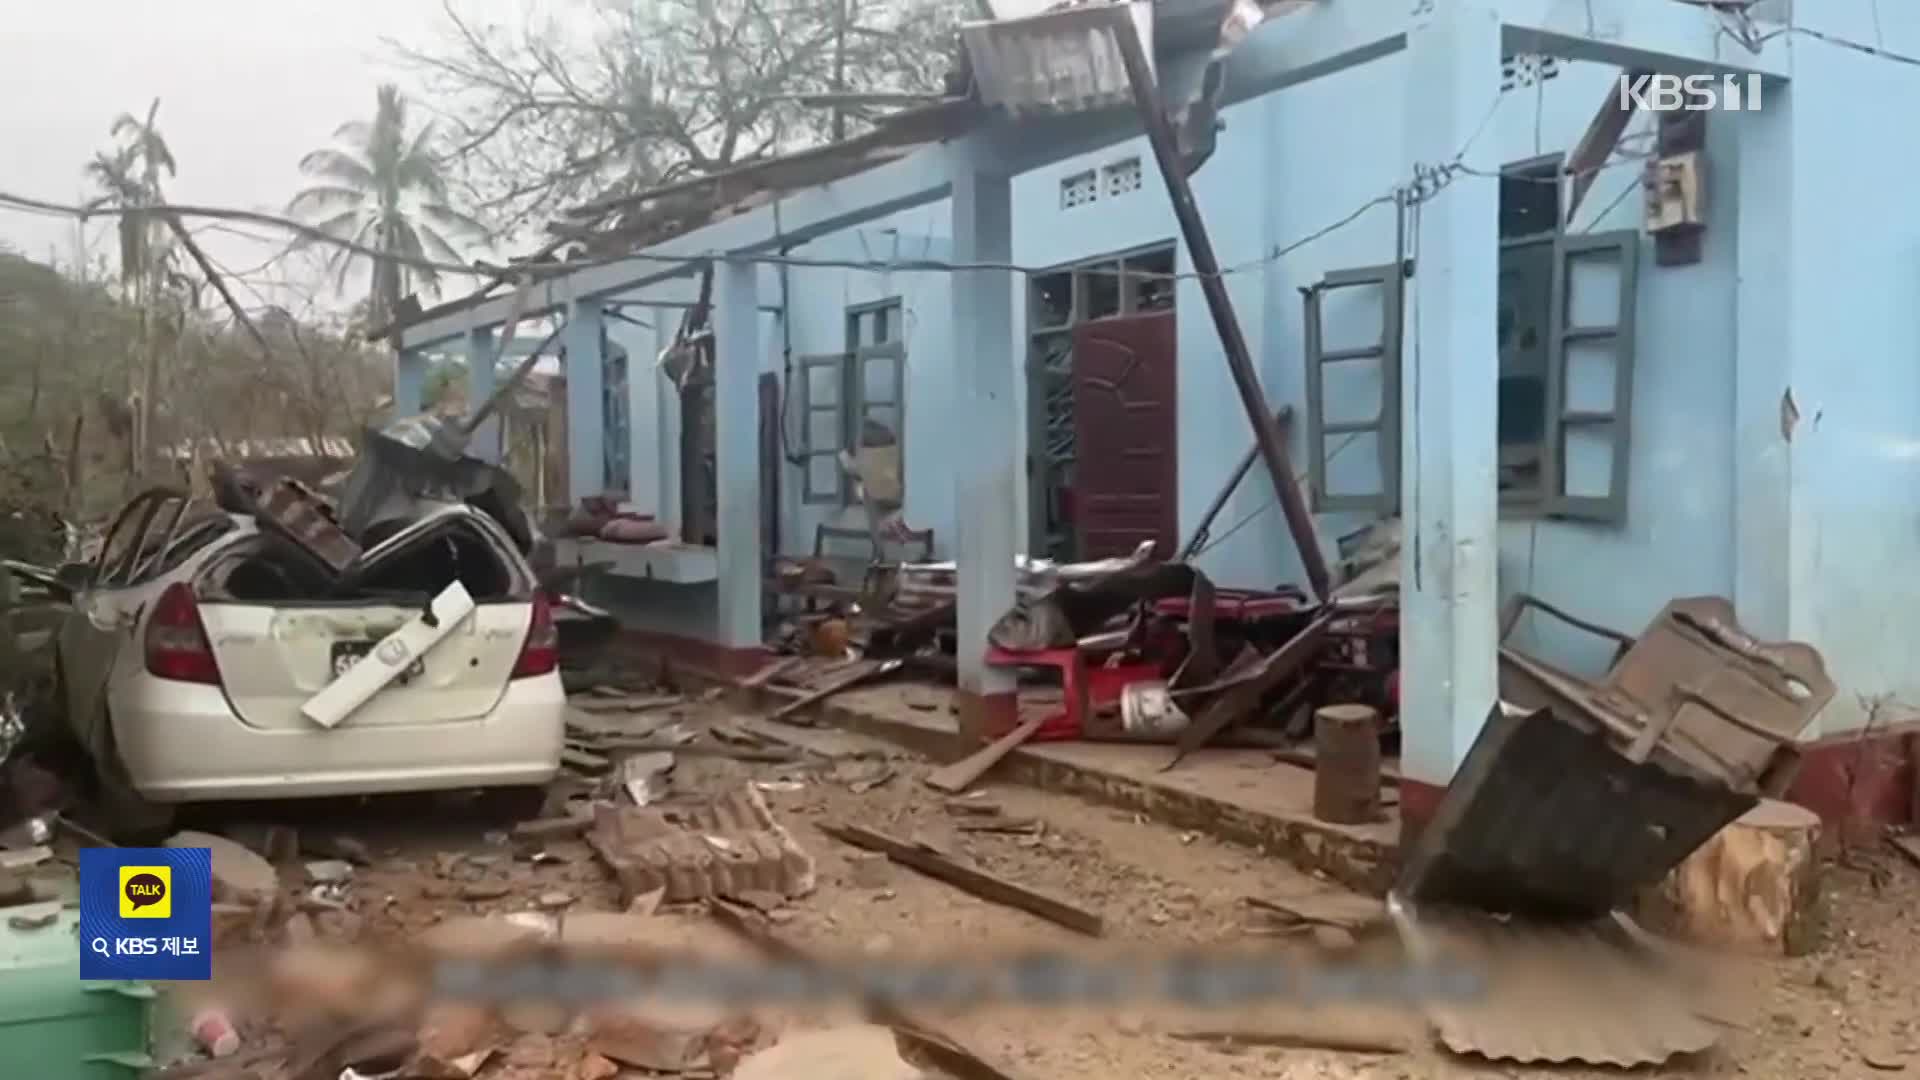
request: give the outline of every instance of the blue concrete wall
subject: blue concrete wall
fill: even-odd
[[[906,522],[915,529],[933,528],[940,556],[950,554],[954,538],[954,433],[950,425],[954,358],[951,351],[949,277],[941,273],[809,267],[789,269],[788,291],[792,297],[791,348],[793,356],[840,352],[846,348],[846,311],[851,307],[892,299],[900,300],[906,353],[903,478]],[[894,262],[950,259],[949,205],[942,201],[821,239],[790,252],[797,259]],[[865,520],[856,507],[846,513],[827,506],[803,504],[802,467],[788,464],[782,474],[782,550],[789,553],[810,553],[817,524],[842,522],[864,526]],[[789,447],[798,453],[803,422],[796,379],[786,405]],[[783,332],[777,326],[771,332],[774,371],[779,369]],[[762,286],[762,298],[779,297],[776,281]]]
[[[1502,592],[1526,591],[1631,632],[1640,628],[1671,595],[1730,592],[1734,197],[1731,140],[1709,136],[1710,225],[1703,263],[1673,270],[1651,266],[1651,242],[1642,243],[1630,510],[1622,528],[1523,518],[1502,523],[1500,562]],[[1374,203],[1400,182],[1403,57],[1389,56],[1228,110],[1216,155],[1194,179],[1221,263],[1241,269],[1228,282],[1271,400],[1305,411],[1304,310],[1300,292],[1330,272],[1390,262],[1395,254],[1397,218],[1390,203]],[[1065,263],[1174,237],[1177,229],[1142,140],[1019,177],[1015,185],[1015,261],[1029,265]],[[1251,438],[1196,281],[1186,280],[1178,288],[1180,364],[1180,505],[1183,531],[1191,527]],[[1613,80],[1614,69],[1564,62],[1557,77],[1503,94],[1464,160],[1478,171],[1572,148]],[[1244,520],[1248,522],[1201,557],[1201,567],[1223,583],[1253,587],[1303,579],[1265,472],[1256,470],[1239,488],[1213,527],[1216,538]],[[1148,180],[1138,192],[1065,210],[1058,204],[1061,179],[1137,153],[1149,164]],[[1575,230],[1637,228],[1641,201],[1624,190],[1640,182],[1637,161],[1606,170],[1591,189]],[[1592,670],[1605,656],[1581,638],[1527,621],[1515,641],[1575,669]],[[1331,301],[1325,311],[1329,338],[1378,320],[1377,308],[1348,310]],[[1338,537],[1367,524],[1364,515],[1328,514],[1316,519],[1322,546],[1331,555]],[[1358,440],[1335,452],[1334,472],[1371,467],[1372,443]],[[1292,446],[1298,469],[1306,467],[1304,425],[1296,425]],[[1496,183],[1491,177],[1466,176],[1457,183]],[[1183,247],[1179,270],[1191,270]]]
[[[1920,328],[1920,217],[1915,216],[1907,180],[1920,165],[1920,145],[1885,130],[1883,118],[1920,99],[1920,65],[1866,55],[1847,41],[1909,57],[1920,55],[1920,9],[1879,3],[1837,1],[1825,5],[1799,4],[1798,23],[1838,40],[1793,37],[1793,83],[1772,123],[1791,122],[1791,187],[1796,213],[1791,245],[1791,330],[1786,387],[1758,397],[1752,423],[1761,424],[1767,400],[1790,388],[1800,419],[1784,448],[1787,458],[1790,631],[1820,647],[1842,691],[1819,721],[1823,735],[1911,720],[1920,701],[1920,671],[1913,662],[1913,625],[1920,608],[1920,517],[1915,508],[1920,487]],[[1747,543],[1779,542],[1779,537],[1741,537]]]
[[[1766,114],[1710,116],[1706,170],[1709,229],[1698,265],[1655,267],[1651,239],[1641,240],[1629,512],[1617,527],[1513,516],[1500,525],[1501,598],[1523,590],[1631,634],[1674,595],[1739,594],[1755,632],[1810,641],[1823,649],[1843,691],[1820,725],[1828,735],[1866,722],[1862,698],[1886,697],[1897,720],[1920,694],[1902,633],[1916,606],[1912,493],[1920,482],[1920,318],[1908,298],[1920,290],[1920,224],[1898,179],[1913,175],[1920,149],[1876,130],[1883,103],[1920,100],[1920,67],[1794,34],[1794,88],[1769,94]],[[1305,410],[1300,290],[1336,270],[1392,261],[1396,216],[1382,199],[1402,180],[1404,58],[1392,55],[1228,110],[1218,152],[1194,181],[1233,295],[1272,401]],[[952,541],[954,467],[967,444],[946,422],[955,373],[945,276],[811,268],[791,272],[792,325],[768,327],[766,370],[781,370],[784,330],[795,355],[843,349],[845,307],[897,295],[906,306],[909,361],[906,458],[908,519]],[[1015,179],[1014,261],[1039,268],[1173,240],[1178,230],[1141,139]],[[1179,283],[1181,527],[1188,530],[1251,439],[1196,282]],[[1564,61],[1557,77],[1502,94],[1462,160],[1477,173],[1574,145],[1611,84],[1615,70]],[[1222,584],[1256,586],[1300,580],[1296,560],[1264,475],[1256,470],[1217,520],[1215,535],[1247,522],[1200,559]],[[943,257],[950,210],[943,202],[800,248],[793,254],[826,258]],[[1866,46],[1920,56],[1920,10],[1858,0],[1800,14],[1802,25]],[[1575,231],[1638,227],[1638,162],[1609,168],[1591,188]],[[1070,209],[1060,206],[1061,178],[1137,155],[1145,167],[1141,189]],[[1598,671],[1607,647],[1537,618],[1522,626],[1516,643],[1577,671]],[[823,511],[799,505],[799,469],[789,467],[783,485],[785,550],[804,550]],[[1365,521],[1327,514],[1317,522],[1324,548]],[[1779,402],[1789,390],[1801,419],[1783,436]],[[1024,294],[1010,336],[1025,350]],[[780,294],[770,269],[760,289],[764,301]],[[1297,425],[1293,449],[1304,465],[1304,433]],[[1332,334],[1347,315],[1329,308]],[[1496,183],[1472,174],[1455,183]]]
[[[1499,569],[1502,601],[1515,592],[1529,592],[1592,620],[1635,635],[1672,596],[1733,593],[1733,434],[1737,160],[1727,116],[1708,120],[1706,175],[1708,223],[1702,262],[1683,267],[1656,267],[1651,237],[1641,237],[1629,503],[1624,524],[1612,526],[1539,519],[1502,519]],[[1565,64],[1540,94],[1524,89],[1505,95],[1487,134],[1508,160],[1567,150],[1578,140],[1598,104],[1613,85],[1618,70],[1589,64]],[[1604,170],[1589,191],[1571,231],[1638,229],[1642,215],[1638,161]],[[1575,671],[1596,675],[1605,669],[1613,644],[1537,615],[1523,621],[1514,643]],[[1628,145],[1644,153],[1652,144],[1644,123],[1629,133]]]
[[[891,299],[901,301],[903,339],[908,354],[904,412],[908,446],[904,458],[905,514],[913,527],[934,529],[943,554],[951,545],[954,523],[948,399],[952,387],[948,277],[942,273],[873,271],[836,266],[789,265],[783,275],[779,266],[760,266],[758,294],[762,305],[778,307],[787,296],[791,321],[769,311],[761,316],[762,371],[782,375],[787,436],[781,453],[799,454],[803,422],[795,379],[794,394],[785,394],[788,363],[806,355],[842,352],[846,347],[846,311],[850,307]],[[820,239],[786,252],[795,261],[855,263],[950,259],[947,204],[941,202]],[[816,525],[849,516],[833,508],[803,503],[802,467],[787,461],[781,480],[781,551],[794,554],[811,552]],[[671,388],[662,382],[654,416],[634,422],[635,456],[658,461],[663,475],[673,473],[675,448],[655,448],[677,405]],[[635,316],[656,324],[656,332],[615,322],[610,333],[652,365],[655,332],[668,341],[680,320],[679,308],[634,310]],[[621,299],[634,302],[692,299],[694,283],[682,280],[624,294]],[[659,508],[663,516],[674,485],[663,480]]]

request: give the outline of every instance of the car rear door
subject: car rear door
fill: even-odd
[[[169,537],[177,530],[187,505],[187,494],[176,489],[154,488],[135,496],[113,521],[90,565],[84,584],[75,594],[72,614],[62,623],[58,644],[58,656],[74,730],[86,746],[96,747],[97,725],[104,712],[102,705],[116,661],[124,647],[136,637],[140,611],[152,589],[144,571],[152,566]]]

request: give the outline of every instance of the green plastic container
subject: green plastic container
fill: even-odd
[[[157,994],[152,986],[138,983],[82,982],[79,977],[78,912],[55,901],[0,909],[0,1077],[42,1080],[131,1080],[154,1063],[148,1054],[151,1014]],[[21,929],[14,922],[34,921],[57,912],[56,922],[37,929]]]

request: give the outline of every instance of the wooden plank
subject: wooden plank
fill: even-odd
[[[1031,717],[994,742],[970,755],[933,772],[925,778],[925,783],[946,794],[958,794],[974,784],[1005,756],[1033,736],[1046,719],[1044,715]]]
[[[1563,169],[1571,178],[1565,222],[1571,225],[1585,196],[1614,150],[1634,115],[1634,104],[1630,101],[1623,108],[1617,85],[1609,81],[1603,99],[1579,142],[1564,163]],[[1622,78],[1633,81],[1650,73],[1643,70],[1623,71]]]
[[[1411,1039],[1405,1032],[1344,1032],[1327,1030],[1324,1020],[1290,1031],[1273,1026],[1256,1029],[1203,1030],[1170,1032],[1169,1037],[1180,1041],[1214,1043],[1227,1047],[1252,1047],[1298,1049],[1315,1049],[1367,1054],[1401,1054],[1411,1051]]]
[[[1104,927],[1102,916],[1066,901],[960,862],[923,845],[913,844],[858,826],[823,825],[818,826],[831,837],[864,849],[885,854],[889,859],[954,886],[977,897],[1023,910],[1090,936],[1102,936]]]
[[[744,678],[737,684],[744,689],[755,689],[765,686],[772,680],[802,664],[807,658],[795,655],[783,658],[772,662]]]
[[[1252,896],[1245,898],[1249,905],[1278,915],[1287,921],[1313,925],[1333,926],[1353,932],[1358,932],[1380,924],[1386,919],[1385,904],[1379,899],[1346,892],[1324,892],[1303,896],[1275,898]]]
[[[1227,726],[1245,718],[1267,693],[1287,679],[1300,673],[1318,654],[1335,614],[1331,610],[1317,617],[1285,644],[1264,659],[1253,676],[1239,682],[1211,702],[1180,735],[1175,752],[1161,771],[1173,768],[1191,752],[1203,746]]]
[[[788,720],[795,714],[836,694],[852,688],[858,684],[890,674],[900,669],[903,664],[898,660],[890,660],[877,664],[867,661],[857,662],[847,671],[828,683],[785,703],[768,715],[767,720]]]

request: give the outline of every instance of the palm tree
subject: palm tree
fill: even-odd
[[[118,143],[113,151],[98,153],[85,170],[104,192],[91,206],[114,206],[122,211],[117,221],[122,283],[140,315],[140,348],[144,354],[143,373],[137,388],[140,403],[129,445],[129,478],[141,472],[150,446],[152,418],[159,379],[159,351],[154,338],[153,306],[168,281],[179,277],[169,274],[170,248],[166,221],[142,210],[164,204],[160,177],[176,175],[177,164],[156,123],[160,99],[154,98],[143,120],[124,112],[114,122],[111,130]]]
[[[312,151],[299,162],[302,172],[320,182],[298,193],[289,204],[289,213],[312,218],[318,230],[380,253],[377,257],[339,247],[328,262],[341,288],[352,269],[364,262],[372,265],[367,318],[376,326],[390,319],[401,298],[415,288],[437,294],[440,274],[420,261],[465,262],[448,237],[484,239],[485,226],[448,206],[448,188],[432,149],[436,132],[430,122],[409,133],[407,100],[394,84],[379,86],[373,123],[352,122],[342,126],[334,135],[345,146]]]
[[[119,143],[112,152],[99,152],[86,167],[86,173],[103,191],[93,203],[93,207],[114,206],[126,211],[162,204],[161,177],[176,175],[177,164],[156,123],[159,99],[155,98],[143,121],[125,112],[114,121],[111,131]],[[117,222],[123,283],[134,291],[137,303],[150,290],[164,260],[166,226],[149,215],[135,212],[121,214]]]

